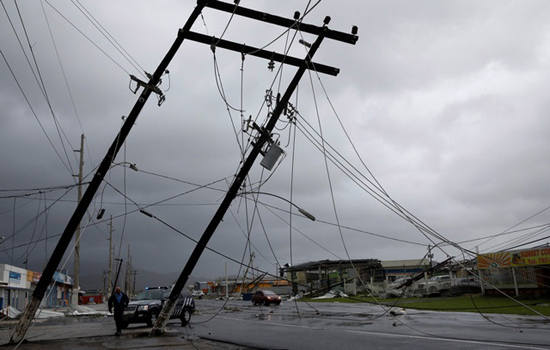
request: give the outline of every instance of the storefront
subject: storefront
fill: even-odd
[[[487,294],[494,294],[499,293],[497,289],[511,295],[534,296],[538,297],[545,296],[550,296],[550,246],[543,246],[522,250],[507,251],[477,255],[478,267],[481,276],[486,283],[485,288]]]
[[[10,306],[22,311],[27,305],[31,298],[34,289],[42,274],[40,273],[17,267],[7,264],[0,264],[0,310]],[[43,302],[45,307],[53,307],[69,305],[73,281],[72,277],[65,273],[55,272],[54,279],[54,283],[48,288]]]
[[[73,278],[66,273],[63,273],[56,271],[53,278],[53,282],[47,290],[44,298],[46,307],[54,307],[65,306],[69,305],[71,300],[72,290]]]
[[[389,260],[381,262],[383,267],[386,279],[386,282],[390,283],[399,278],[413,276],[420,274],[427,270],[431,267],[430,261],[427,259],[415,259],[411,260]]]
[[[32,291],[31,288],[31,283],[28,278],[28,270],[5,264],[0,264],[0,309],[10,306],[14,307],[17,309],[21,309],[25,308],[29,300]]]

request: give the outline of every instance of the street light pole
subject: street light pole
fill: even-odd
[[[278,198],[288,203],[298,209],[299,212],[312,221],[316,220],[315,216],[314,216],[294,203],[287,199],[278,195],[266,192],[243,192],[239,194],[239,196],[243,196],[249,194],[259,194],[271,196]]]

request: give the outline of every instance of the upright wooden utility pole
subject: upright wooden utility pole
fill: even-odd
[[[135,297],[136,286],[136,282],[137,270],[132,270],[132,275],[133,277],[132,281],[133,285],[131,293],[133,298],[134,295]]]
[[[125,275],[124,292],[129,295],[131,295],[131,291],[130,293],[131,287],[131,268],[132,270],[131,264],[130,245],[128,245],[128,258],[126,268]]]
[[[76,229],[75,239],[74,260],[74,272],[73,287],[73,291],[71,299],[71,305],[78,305],[80,285],[80,241],[81,237],[80,226],[80,222]],[[77,197],[79,203],[82,197],[82,188],[84,157],[84,134],[81,134],[81,144],[80,149],[73,151],[80,153],[79,171],[78,178],[78,193]]]
[[[113,291],[113,261],[114,257],[113,256],[114,252],[113,245],[112,240],[113,242],[113,231],[112,218],[112,214],[110,217],[110,221],[109,225],[110,229],[109,248],[109,260],[108,279],[108,283],[107,298],[110,297]]]

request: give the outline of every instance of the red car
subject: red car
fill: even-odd
[[[271,304],[279,305],[281,302],[281,297],[274,293],[273,291],[269,290],[258,290],[252,297],[252,303],[255,305],[263,305],[267,306]]]

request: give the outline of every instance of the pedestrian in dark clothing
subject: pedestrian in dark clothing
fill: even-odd
[[[116,325],[117,331],[114,335],[120,335],[122,330],[124,321],[123,318],[124,308],[129,304],[129,299],[127,295],[121,291],[120,287],[116,287],[115,292],[108,300],[108,308],[109,312],[114,314],[114,318]],[[114,307],[114,313],[112,312]]]

